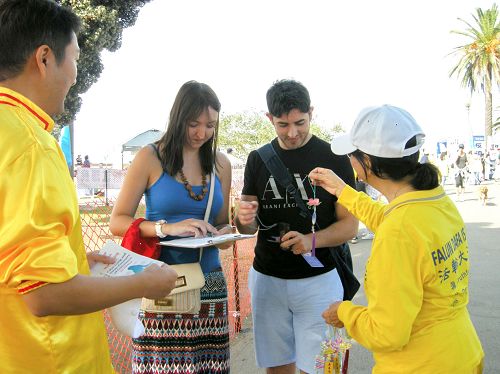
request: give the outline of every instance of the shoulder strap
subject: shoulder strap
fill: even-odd
[[[214,191],[214,187],[216,182],[215,179],[215,170],[213,170],[211,174],[210,184],[210,188],[209,193],[207,205],[204,217],[204,222],[208,222],[212,206]],[[201,262],[201,260],[203,252],[203,248],[200,248],[199,255],[199,262]]]
[[[278,183],[283,187],[284,187],[289,194],[294,197],[301,216],[306,219],[311,217],[311,213],[307,208],[298,191],[293,184],[292,177],[274,149],[271,143],[268,143],[257,150],[267,169]]]
[[[161,161],[161,159],[158,148],[154,143],[150,143],[149,145],[154,149],[157,156],[160,161]]]
[[[213,200],[215,181],[215,171],[213,170],[211,174],[210,184],[210,188],[209,193],[207,205],[204,217],[204,221],[208,222],[211,210]]]

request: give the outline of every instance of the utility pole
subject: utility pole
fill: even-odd
[[[467,111],[467,122],[469,137],[468,144],[469,142],[469,147],[471,147],[472,149],[473,143],[473,133],[470,121],[470,111],[471,103],[472,102],[468,101],[465,103],[465,107]]]

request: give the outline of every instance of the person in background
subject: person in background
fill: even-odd
[[[481,151],[479,151],[479,154],[481,162],[482,167],[481,172],[482,181],[486,180],[485,175],[485,156],[483,152]]]
[[[481,184],[482,180],[482,168],[483,168],[481,160],[481,156],[477,153],[475,153],[469,152],[469,154],[468,158],[470,161],[470,172],[472,173],[473,177],[471,181],[471,184],[477,185]]]
[[[91,166],[89,159],[89,156],[87,155],[84,156],[84,160],[82,166],[82,167],[86,168],[90,168]]]
[[[0,372],[5,373],[114,373],[111,363],[102,309],[136,298],[144,297],[155,298],[167,296],[175,284],[177,274],[170,267],[153,265],[137,275],[111,278],[89,276],[89,268],[95,261],[111,263],[112,259],[92,253],[86,255],[75,188],[59,145],[51,133],[54,126],[53,117],[63,112],[65,97],[76,79],[79,50],[77,39],[80,21],[74,13],[50,0],[1,0],[0,5],[0,121],[2,129],[0,139],[0,246]]]
[[[249,276],[256,357],[258,366],[265,367],[267,373],[295,373],[296,367],[303,373],[315,373],[315,357],[320,351],[320,347],[327,327],[320,314],[332,300],[343,300],[343,290],[334,259],[328,247],[337,247],[333,250],[343,251],[345,247],[341,245],[355,236],[359,222],[336,202],[337,200],[323,190],[314,192],[307,175],[316,164],[335,169],[350,185],[354,186],[353,170],[346,156],[335,156],[330,151],[329,144],[311,134],[310,127],[313,109],[307,89],[299,82],[292,80],[282,80],[274,83],[267,92],[268,117],[278,136],[270,143],[289,171],[303,199],[318,197],[317,218],[320,229],[316,231],[316,256],[324,267],[311,267],[304,256],[312,251],[311,217],[301,217],[293,196],[280,186],[270,174],[257,151],[253,151],[249,154],[245,170],[244,185],[236,221],[238,230],[243,233],[254,233],[259,229],[254,261]],[[281,236],[278,222],[289,224],[290,230]]]
[[[498,153],[497,152],[496,164],[495,170],[492,177],[493,177],[494,180],[497,181],[500,179],[500,152],[498,152],[500,150],[497,150]]]
[[[447,154],[446,152],[442,152],[439,156],[437,162],[437,166],[440,173],[441,179],[441,184],[443,187],[446,183],[447,178],[449,173],[449,162],[447,158]]]
[[[467,173],[467,169],[468,162],[467,155],[464,150],[464,145],[460,143],[459,150],[457,156],[455,160],[455,177],[456,191],[457,195],[456,197],[456,201],[463,201],[463,195],[465,191],[465,184]]]
[[[357,191],[366,193],[366,188],[367,186],[365,182],[359,179],[354,169],[355,185],[356,192]],[[364,233],[361,233],[361,229],[357,232],[356,236],[349,241],[350,243],[355,244],[363,237]]]
[[[492,148],[488,153],[488,157],[486,161],[489,165],[488,178],[488,180],[493,180],[494,178],[493,176],[495,172],[496,166],[497,157],[496,156],[496,151]]]
[[[430,162],[429,155],[429,153],[428,152],[424,150],[423,153],[423,154],[419,162],[423,164],[426,163]]]
[[[349,154],[351,163],[361,178],[378,190],[387,198],[389,204],[381,204],[354,190],[333,172],[324,168],[316,168],[308,175],[316,184],[337,197],[340,204],[374,231],[375,235],[364,277],[367,306],[357,305],[350,301],[334,302],[323,314],[325,320],[338,328],[345,327],[349,335],[373,353],[375,362],[373,373],[481,373],[484,353],[467,309],[470,262],[465,224],[457,208],[439,184],[439,173],[432,163],[419,164],[419,150],[424,141],[424,133],[409,113],[400,108],[385,105],[361,110],[350,133],[332,140],[332,149],[335,154]]]
[[[231,183],[231,165],[227,157],[217,150],[217,135],[221,105],[215,93],[208,85],[190,80],[181,87],[172,106],[167,131],[160,140],[141,149],[137,154],[127,172],[126,177],[111,215],[110,230],[115,235],[123,236],[133,221],[141,198],[145,195],[146,207],[146,220],[140,223],[139,227],[142,237],[159,237],[166,241],[182,236],[197,236],[226,234],[232,231],[229,225],[229,194]],[[217,247],[207,247],[202,252],[201,265],[205,279],[205,285],[201,290],[201,309],[199,314],[178,314],[162,312],[153,313],[141,311],[140,317],[145,327],[145,335],[133,340],[132,368],[134,373],[229,373],[229,342],[227,296],[227,289]],[[162,245],[160,259],[169,264],[177,264],[199,262],[199,249],[168,247]],[[209,188],[213,182],[215,188],[209,223],[203,220],[207,206]],[[228,248],[232,243],[226,243],[218,246],[222,249]],[[212,170],[216,172],[215,179],[211,179]]]
[[[363,192],[369,196],[376,201],[380,201],[383,197],[380,192],[375,189],[371,186],[358,178],[357,174],[354,170],[356,179],[356,191]],[[350,243],[355,244],[360,240],[370,240],[374,238],[374,233],[367,228],[361,228],[353,239],[350,240]]]
[[[487,153],[484,155],[482,160],[483,162],[484,168],[483,166],[484,172],[484,180],[490,180],[489,175],[490,177],[490,161],[489,163],[490,156],[489,152],[485,152]]]

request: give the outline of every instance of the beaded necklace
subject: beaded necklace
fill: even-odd
[[[207,184],[206,175],[202,173],[202,193],[197,195],[192,191],[192,187],[185,176],[182,169],[180,169],[179,172],[180,177],[185,189],[188,191],[189,197],[197,201],[202,201],[208,191]]]

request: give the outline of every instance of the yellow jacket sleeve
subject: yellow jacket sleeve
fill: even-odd
[[[356,191],[350,186],[346,185],[343,190],[338,199],[338,202],[345,207],[355,216],[361,221],[372,231],[376,231],[379,225],[384,218],[385,204],[372,200],[372,198],[365,193]]]
[[[344,323],[349,334],[361,344],[371,351],[379,352],[399,350],[408,343],[414,321],[421,308],[423,297],[423,286],[421,278],[421,258],[418,244],[409,240],[407,235],[399,225],[388,228],[381,224],[372,248],[372,253],[366,267],[365,284],[365,291],[369,300],[368,307],[355,305],[350,302],[343,302],[338,309],[339,318]]]
[[[77,258],[71,247],[77,242],[75,234],[78,234],[81,244],[81,230],[74,186],[70,179],[67,167],[53,164],[63,162],[58,147],[46,147],[36,141],[29,144],[23,143],[18,147],[6,147],[8,154],[3,155],[4,162],[0,169],[0,195],[2,199],[0,206],[0,284],[9,288],[17,288],[20,293],[27,292],[46,283],[60,283],[72,278],[78,273]],[[47,141],[55,141],[51,135],[47,134]],[[21,134],[26,135],[26,139],[32,138],[27,134]]]

